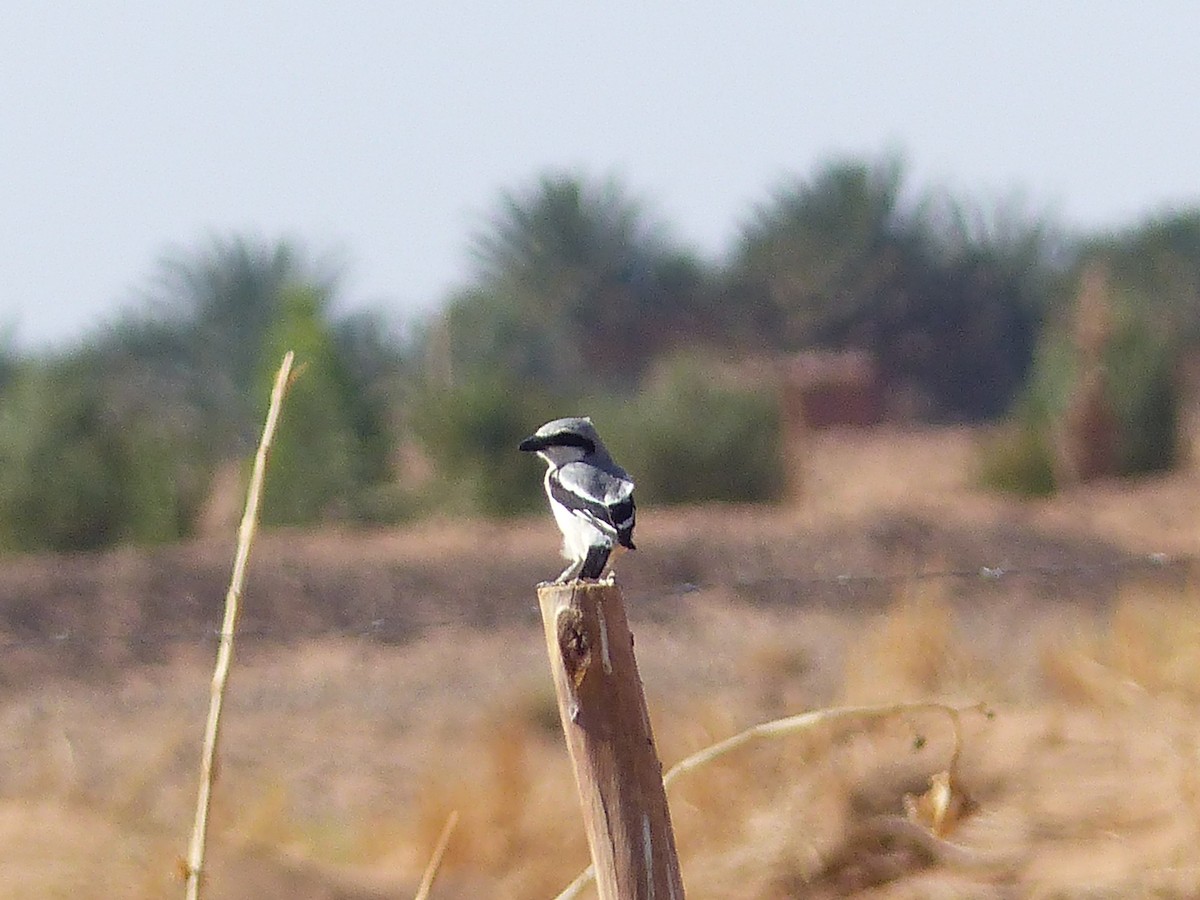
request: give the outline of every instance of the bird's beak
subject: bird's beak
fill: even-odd
[[[519,444],[518,449],[524,452],[535,452],[545,448],[546,442],[545,438],[534,435],[525,439]]]

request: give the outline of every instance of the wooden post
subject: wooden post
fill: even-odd
[[[684,893],[662,777],[662,766],[657,756],[620,589],[608,583],[541,584],[538,593],[561,719],[575,773],[600,900],[682,900]]]

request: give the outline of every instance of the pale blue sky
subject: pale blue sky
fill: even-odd
[[[1200,3],[1183,0],[1144,3],[1025,0],[1002,2],[601,2],[366,3],[88,0],[74,3],[12,4],[0,29],[0,326],[13,325],[24,348],[69,343],[117,314],[166,249],[234,231],[298,239],[316,253],[338,251],[346,262],[345,298],[351,307],[377,307],[400,316],[436,305],[466,272],[466,239],[502,189],[519,186],[550,166],[619,175],[688,241],[710,255],[726,246],[750,207],[787,173],[804,173],[832,154],[904,152],[915,188],[938,183],[981,201],[1014,194],[1069,226],[1097,228],[1126,223],[1153,211],[1200,201]]]

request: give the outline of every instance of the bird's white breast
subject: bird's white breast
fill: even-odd
[[[587,555],[589,548],[596,546],[605,546],[612,547],[613,543],[612,539],[594,526],[585,518],[572,512],[554,499],[550,492],[549,479],[554,469],[548,469],[545,478],[545,488],[555,520],[563,536],[562,554],[566,559],[575,561],[584,559]]]

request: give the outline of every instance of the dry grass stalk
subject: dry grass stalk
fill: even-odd
[[[831,722],[843,720],[871,720],[925,712],[933,712],[945,715],[950,719],[954,737],[953,748],[946,772],[947,786],[953,781],[962,749],[961,716],[968,712],[979,712],[990,715],[983,703],[961,708],[934,702],[916,702],[881,705],[828,708],[758,724],[688,756],[671,767],[662,778],[665,789],[680,777],[761,739],[767,739],[793,735]],[[559,894],[556,900],[574,900],[593,881],[594,869],[590,866]]]
[[[285,355],[275,380],[262,436],[258,447],[248,490],[244,514],[239,529],[234,565],[227,593],[219,647],[211,687],[210,702],[203,742],[199,789],[194,823],[186,863],[186,900],[199,900],[202,877],[207,827],[222,706],[232,660],[234,633],[251,545],[255,534],[268,452],[276,429],[285,393],[289,384],[294,356],[290,350]]]
[[[585,870],[580,873],[556,898],[556,900],[573,900],[578,897],[585,888],[593,881],[594,875],[594,867],[589,865]]]
[[[954,770],[961,752],[961,715],[965,712],[983,712],[986,708],[979,704],[964,708],[933,702],[916,702],[881,705],[828,708],[758,724],[685,758],[670,768],[664,777],[664,786],[669,787],[677,778],[756,740],[791,735],[837,720],[865,720],[887,718],[915,713],[937,712],[950,717],[954,733],[954,746],[949,769]]]
[[[458,820],[459,815],[457,811],[453,811],[449,816],[436,844],[430,860],[424,873],[414,900],[427,900],[451,836]]]

